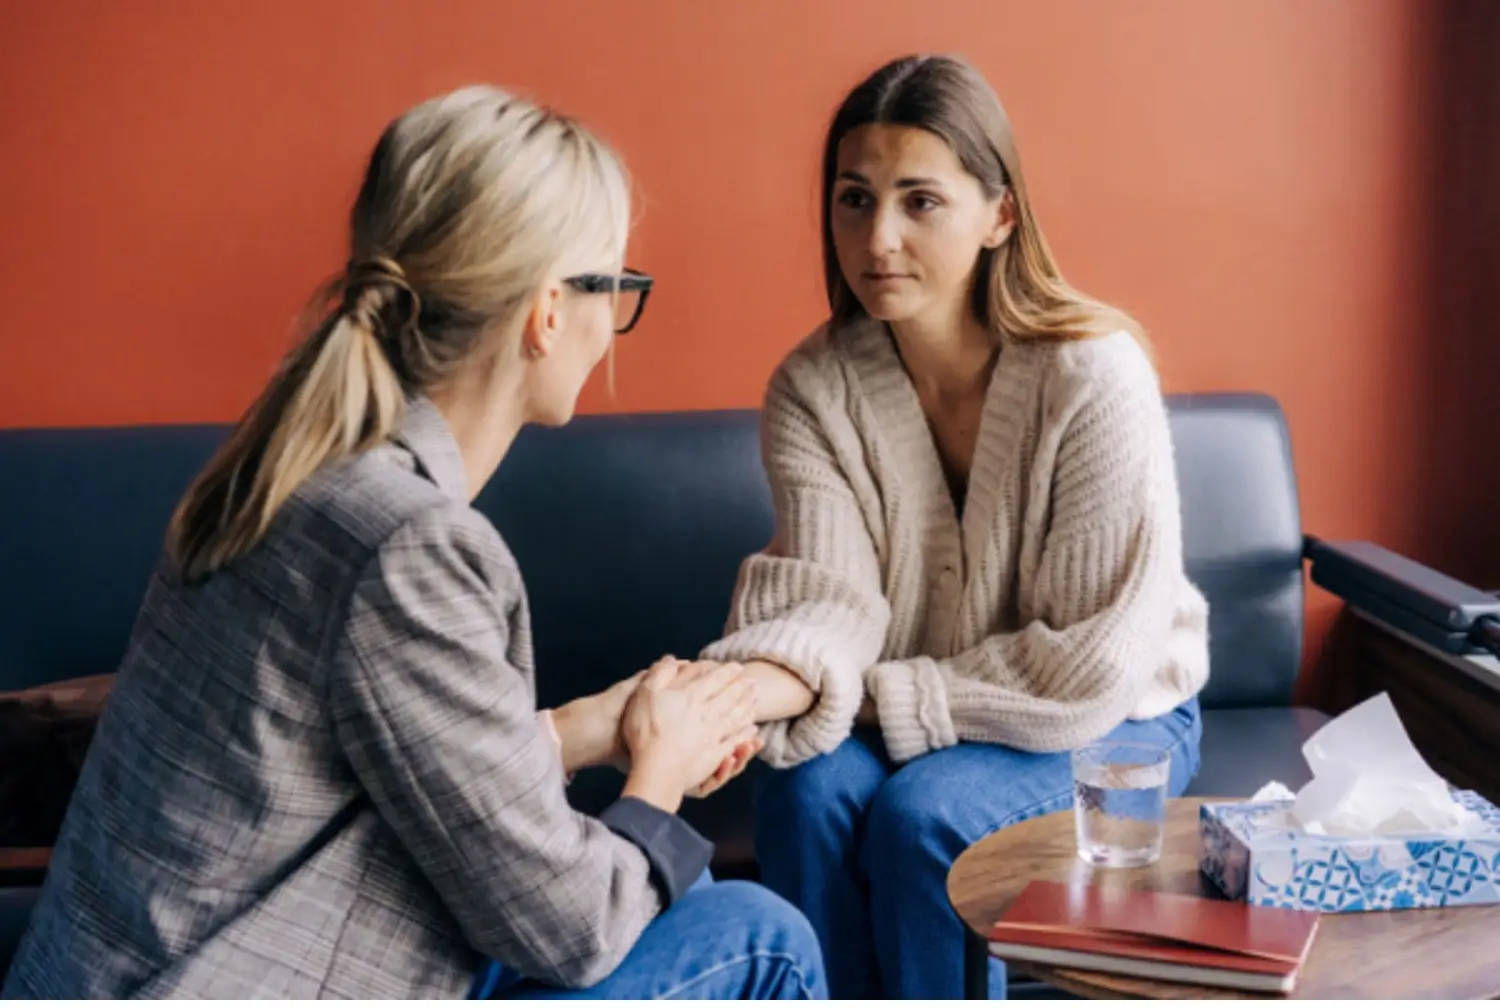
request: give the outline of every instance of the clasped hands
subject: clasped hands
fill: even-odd
[[[642,775],[684,797],[701,798],[713,793],[742,771],[762,748],[755,724],[755,686],[737,663],[686,662],[667,655],[648,669],[599,693],[567,703],[552,714],[562,744],[564,765],[570,770],[597,765],[611,765],[632,776]]]

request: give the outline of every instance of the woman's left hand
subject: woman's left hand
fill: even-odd
[[[723,762],[713,776],[688,792],[685,797],[696,799],[702,799],[715,792],[741,773],[752,759],[763,749],[763,743],[757,735],[740,742],[730,757]]]

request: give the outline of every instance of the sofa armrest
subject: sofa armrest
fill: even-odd
[[[0,848],[0,887],[8,888],[40,885],[50,864],[51,848]]]
[[[1304,558],[1309,560],[1313,582],[1348,603],[1427,645],[1452,654],[1474,654],[1488,651],[1500,657],[1500,597],[1480,590],[1376,544],[1358,541],[1328,542],[1309,536],[1304,541]]]

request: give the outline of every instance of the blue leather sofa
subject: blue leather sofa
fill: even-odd
[[[504,534],[520,562],[532,600],[541,703],[552,704],[604,686],[667,653],[690,656],[720,632],[740,559],[768,542],[774,522],[758,449],[757,416],[752,410],[580,418],[561,430],[528,429],[476,504]],[[1296,788],[1307,778],[1299,746],[1327,718],[1290,705],[1303,631],[1302,532],[1285,420],[1274,400],[1254,394],[1172,396],[1170,407],[1185,514],[1185,542],[1190,574],[1211,600],[1212,673],[1206,692],[1203,764],[1192,790],[1204,795],[1243,796],[1274,777]],[[0,430],[0,691],[114,670],[175,500],[226,432],[220,426],[156,426],[131,429]],[[720,845],[716,869],[727,875],[753,873],[749,790],[752,771],[685,814]],[[30,904],[30,891],[0,889],[0,965],[7,961]],[[574,801],[583,808],[601,805],[620,779],[610,770],[580,775]]]

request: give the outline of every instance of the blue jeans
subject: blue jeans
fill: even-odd
[[[1072,806],[1072,771],[1068,753],[1029,753],[998,745],[964,743],[894,766],[876,732],[857,729],[855,735],[827,754],[790,769],[761,774],[756,799],[756,847],[763,883],[805,912],[822,945],[832,998],[962,999],[964,927],[946,898],[946,876],[955,858],[971,844],[1003,826]],[[1168,748],[1173,756],[1169,792],[1180,796],[1198,769],[1201,722],[1196,698],[1152,722],[1126,722],[1108,736],[1110,740],[1151,742]],[[1004,964],[990,961],[991,997],[1005,997]]]
[[[610,976],[586,990],[561,990],[529,980],[494,962],[476,979],[474,996],[504,999],[826,999],[828,994],[817,940],[802,913],[760,885],[741,881],[714,882],[706,874],[646,929],[628,955]]]

